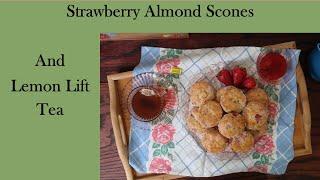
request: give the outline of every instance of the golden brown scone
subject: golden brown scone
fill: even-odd
[[[254,139],[257,139],[263,135],[266,134],[266,133],[268,129],[268,123],[264,124],[259,130],[247,130],[253,135]]]
[[[220,95],[220,103],[224,111],[228,113],[231,112],[241,112],[244,107],[245,107],[246,103],[246,97],[243,92],[239,89],[233,86],[228,86],[223,88],[224,90],[220,91],[223,93]]]
[[[262,89],[260,88],[257,88],[249,90],[246,94],[247,100],[247,102],[256,101],[260,102],[266,105],[268,104],[269,100],[267,93]]]
[[[240,153],[244,153],[249,152],[252,148],[254,144],[254,140],[253,135],[246,131],[244,131],[241,135],[234,137],[231,141],[231,149],[235,152]]]
[[[201,143],[202,145],[206,150],[207,151],[213,153],[219,153],[223,152],[226,147],[228,143],[228,140],[219,133],[218,130],[214,129],[215,128],[210,128],[205,131],[204,135],[201,139]]]
[[[202,105],[199,107],[194,108],[193,107],[192,114],[197,121],[201,124],[203,128],[209,128],[217,126],[219,121],[221,118],[223,114],[223,112],[221,106],[216,101],[210,100],[212,101],[207,101]]]
[[[190,100],[192,104],[192,105],[196,106],[200,106],[201,105],[206,101],[211,100],[215,98],[215,89],[207,82],[203,81],[199,81],[192,85],[190,89]]]
[[[260,102],[252,101],[247,104],[243,111],[243,115],[245,119],[247,124],[247,128],[251,130],[260,130],[264,127],[267,122],[268,118],[268,110],[266,106],[262,103]]]
[[[230,114],[225,114],[219,122],[218,127],[220,133],[224,136],[228,138],[231,138],[241,134],[245,129],[245,121],[242,115],[240,114],[232,113],[228,113]]]
[[[221,88],[217,90],[216,97],[216,99],[219,103],[220,101],[221,96],[225,93],[227,88]]]
[[[198,121],[196,120],[195,119],[191,114],[187,119],[186,124],[189,130],[196,135],[197,135],[201,136],[205,131],[206,129],[202,127]]]

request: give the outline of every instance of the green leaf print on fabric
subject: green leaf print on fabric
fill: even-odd
[[[154,143],[153,144],[152,148],[156,148],[160,147],[160,144]]]
[[[162,155],[166,155],[168,152],[168,146],[166,145],[162,145],[161,148],[161,153]]]
[[[264,155],[262,155],[261,158],[261,163],[263,164],[267,164],[269,161],[268,157]]]
[[[172,74],[172,77],[178,79],[179,78],[179,74]]]
[[[258,166],[261,165],[261,161],[256,161],[254,165],[254,166]]]
[[[173,142],[169,142],[168,145],[169,148],[174,148],[175,146]]]
[[[173,49],[169,49],[167,52],[167,57],[174,57],[175,55],[175,51]]]
[[[278,95],[274,93],[274,94],[271,95],[271,98],[275,101],[277,102],[278,100]]]
[[[279,98],[277,94],[276,93],[277,89],[278,90],[277,88],[270,85],[266,85],[264,88],[269,97],[274,101],[278,102]]]
[[[182,54],[182,50],[180,49],[176,49],[176,54]]]
[[[179,58],[179,56],[184,52],[180,49],[165,49],[167,50],[162,50],[164,51],[160,52],[164,54],[160,57],[161,61],[163,59],[175,58]]]
[[[168,157],[172,162],[173,160],[173,155],[170,153],[168,153]]]
[[[271,134],[273,133],[273,124],[269,123],[268,122],[267,131],[270,135]]]
[[[161,154],[161,153],[160,149],[156,149],[153,153],[153,156],[160,156]]]
[[[260,158],[260,154],[256,152],[254,152],[252,156],[254,158],[252,159],[256,159]]]

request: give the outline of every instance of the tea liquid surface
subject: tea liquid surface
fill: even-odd
[[[146,120],[151,120],[157,117],[162,111],[163,107],[162,103],[162,99],[159,95],[155,94],[151,95],[145,95],[140,89],[133,97],[132,102],[132,106],[135,113],[142,118]]]

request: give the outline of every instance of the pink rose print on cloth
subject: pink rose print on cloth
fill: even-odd
[[[257,165],[259,166],[255,166],[248,168],[248,172],[256,172],[267,173],[268,171],[268,167],[265,165]]]
[[[277,117],[278,109],[278,105],[275,103],[271,102],[270,104],[269,102],[268,108],[270,117],[273,119],[275,119],[276,115]]]
[[[171,73],[171,69],[172,67],[176,67],[180,64],[180,60],[177,58],[172,58],[174,59],[170,59],[162,60],[156,63],[156,68],[157,72],[165,74],[167,74]]]
[[[168,142],[172,141],[174,133],[175,133],[175,128],[170,124],[159,124],[155,126],[152,131],[152,137],[155,142],[162,144],[167,144]]]
[[[163,108],[168,109],[175,109],[177,104],[177,98],[175,89],[168,89],[166,94],[164,95],[165,103],[165,107]]]
[[[156,173],[166,173],[170,172],[172,168],[171,167],[171,162],[168,160],[157,157],[153,159],[150,164],[149,169],[151,172]]]
[[[256,140],[255,145],[255,151],[259,153],[267,155],[267,154],[271,154],[274,148],[274,144],[273,141],[272,136],[268,135],[264,135],[260,137]]]

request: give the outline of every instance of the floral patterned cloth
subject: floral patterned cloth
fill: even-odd
[[[296,83],[295,72],[289,77],[285,77],[285,81],[281,85],[273,86],[266,84],[260,83],[259,78],[256,72],[255,62],[262,48],[256,47],[237,47],[205,49],[185,50],[147,47],[143,47],[142,51],[140,64],[134,70],[135,75],[145,72],[156,72],[165,75],[167,80],[163,86],[169,89],[165,97],[166,101],[165,108],[168,113],[160,121],[154,121],[150,123],[142,122],[132,119],[129,149],[129,163],[135,170],[141,173],[163,173],[188,176],[215,176],[237,172],[249,172],[253,171],[257,172],[273,174],[282,174],[285,172],[287,165],[293,158],[293,145],[292,141],[294,126],[294,122],[296,95]],[[213,64],[223,64],[224,67],[232,67],[236,65],[240,65],[246,67],[249,75],[253,76],[258,80],[259,84],[267,93],[271,102],[268,107],[270,115],[267,132],[255,140],[255,145],[252,152],[243,156],[235,154],[226,158],[222,158],[203,151],[186,129],[184,119],[186,106],[188,106],[187,98],[182,98],[187,96],[187,90],[195,80],[195,76],[200,75],[213,83],[215,88],[219,88],[219,83],[205,70]],[[286,54],[290,59],[290,71],[294,71],[299,57],[300,50],[284,50]],[[178,68],[182,69],[182,74],[172,74],[172,68]]]

